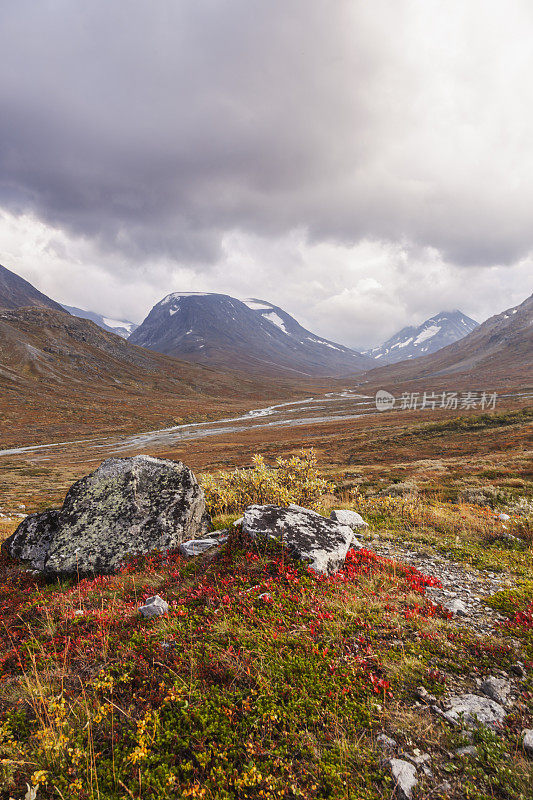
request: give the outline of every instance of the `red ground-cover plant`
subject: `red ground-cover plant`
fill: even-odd
[[[295,562],[278,543],[257,543],[236,530],[223,548],[189,561],[176,552],[133,558],[115,575],[47,583],[4,562],[0,567],[0,608],[5,612],[0,631],[0,726],[4,721],[18,740],[24,760],[40,765],[41,797],[56,797],[54,785],[66,795],[92,799],[96,777],[104,797],[122,798],[124,786],[139,781],[142,798],[167,798],[174,779],[188,797],[344,797],[361,748],[361,737],[373,731],[372,703],[386,704],[406,690],[386,668],[391,642],[400,634],[423,661],[439,651],[439,640],[425,627],[436,615],[444,619],[450,616],[425,597],[425,587],[439,585],[436,579],[365,550],[350,550],[343,568],[333,576],[319,576],[303,563]],[[158,593],[170,603],[168,616],[148,623],[136,611],[150,594]],[[368,798],[387,790],[387,778],[367,752]],[[350,757],[335,745],[339,732],[354,744]],[[16,766],[13,779],[21,785],[31,777],[27,767]],[[250,773],[250,753],[257,773]],[[207,796],[194,787],[209,787]]]

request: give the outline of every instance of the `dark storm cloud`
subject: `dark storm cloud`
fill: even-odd
[[[206,265],[216,260],[223,234],[231,229],[276,238],[297,227],[306,229],[310,240],[352,244],[363,238],[402,240],[436,248],[456,264],[487,264],[511,262],[531,249],[531,112],[524,102],[529,92],[531,14],[526,3],[463,3],[324,0],[183,0],[121,1],[9,0],[0,6],[0,101],[2,110],[0,203],[10,211],[30,211],[57,227],[98,240],[104,248],[116,248],[133,260],[160,255]]]

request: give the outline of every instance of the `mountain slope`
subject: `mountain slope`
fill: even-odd
[[[120,336],[126,340],[138,326],[133,322],[125,320],[116,320],[105,317],[95,312],[89,311],[75,307],[64,305],[61,306],[72,315],[84,319],[91,320],[102,329]]]
[[[462,338],[472,332],[479,324],[458,310],[448,312],[442,312],[428,319],[419,326],[407,326],[379,346],[363,352],[370,356],[384,364],[394,363],[432,353]]]
[[[128,340],[132,343],[186,360],[222,367],[259,372],[263,374],[280,371],[297,376],[336,376],[352,374],[368,367],[372,361],[355,351],[313,335],[302,327],[289,315],[278,307],[256,300],[243,302],[227,295],[212,293],[174,293],[166,297],[154,307],[144,321]]]
[[[57,311],[63,311],[62,307],[53,300],[37,290],[32,284],[6,268],[0,265],[0,308],[7,308],[12,309],[24,307],[35,307],[53,309]]]
[[[0,447],[76,438],[106,432],[127,432],[174,425],[176,421],[195,420],[256,406],[259,401],[273,402],[280,399],[299,397],[309,393],[309,388],[300,388],[288,381],[268,382],[227,370],[219,371],[202,365],[187,363],[134,346],[120,337],[102,330],[95,323],[53,310],[32,308],[0,310]]]
[[[442,385],[453,380],[461,378],[462,384],[467,377],[473,387],[501,385],[531,386],[533,382],[533,294],[521,304],[491,317],[466,336],[434,353],[415,359],[372,370],[365,375],[366,383],[388,385],[423,379],[436,380]]]

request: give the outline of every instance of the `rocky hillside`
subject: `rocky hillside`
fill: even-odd
[[[0,308],[14,309],[27,306],[51,309],[58,311],[63,311],[63,308],[53,300],[37,290],[33,285],[8,269],[0,265]]]
[[[195,419],[227,409],[242,408],[268,396],[273,400],[299,394],[298,388],[280,381],[273,387],[260,380],[226,370],[220,371],[201,365],[182,362],[136,346],[113,334],[104,331],[93,322],[72,316],[63,311],[32,308],[0,311],[0,443],[37,443],[64,438],[77,438],[87,430],[92,434],[104,430],[145,430],[151,426],[163,427],[192,414]]]
[[[316,336],[303,328],[289,315],[281,309],[261,301],[242,302],[227,295],[211,293],[175,293],[169,295],[154,307],[141,325],[129,338],[132,343],[189,361],[264,374],[281,372],[304,377],[329,375],[336,376],[353,374],[367,368],[371,363],[370,359],[353,350]]]
[[[448,312],[444,311],[428,319],[418,326],[407,326],[390,338],[380,346],[363,352],[367,355],[371,356],[382,364],[394,363],[433,353],[471,333],[477,327],[478,323],[458,310]]]

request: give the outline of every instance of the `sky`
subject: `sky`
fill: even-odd
[[[356,348],[376,345],[406,324],[418,323],[441,310],[458,308],[479,321],[522,301],[531,293],[533,269],[533,4],[526,0],[204,0],[4,0],[0,5],[0,109],[0,262],[60,302],[139,322],[156,302],[171,291],[208,291],[265,299],[284,308],[314,332]]]

